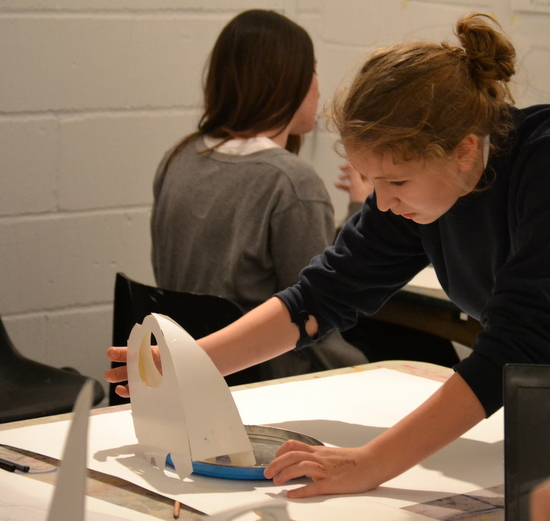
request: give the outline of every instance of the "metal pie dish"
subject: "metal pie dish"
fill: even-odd
[[[320,440],[304,434],[276,427],[256,425],[245,425],[245,430],[250,440],[256,461],[256,465],[248,467],[234,466],[227,455],[216,457],[214,461],[193,461],[193,472],[200,475],[219,478],[247,480],[266,480],[263,473],[265,468],[275,457],[276,452],[283,443],[289,440],[296,440],[310,445],[319,446],[324,445]],[[173,466],[172,460],[168,454],[167,464]]]

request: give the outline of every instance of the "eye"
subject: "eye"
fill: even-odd
[[[389,184],[393,186],[398,186],[396,187],[402,186],[407,182],[405,181],[390,181]]]

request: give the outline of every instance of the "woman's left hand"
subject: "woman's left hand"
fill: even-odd
[[[281,485],[293,479],[305,476],[314,480],[306,486],[288,491],[288,498],[303,498],[317,495],[330,494],[358,493],[371,490],[379,485],[375,480],[374,476],[367,471],[365,453],[366,446],[358,448],[344,448],[320,446],[311,446],[295,440],[291,440],[284,443],[276,453],[276,458],[266,468],[264,474],[266,478],[271,479],[277,485]]]
[[[314,481],[305,486],[288,492],[288,498],[301,498],[324,494],[360,493],[372,490],[416,465],[465,433],[486,416],[484,408],[473,391],[458,373],[454,373],[439,389],[422,404],[398,422],[362,447],[354,448],[343,448],[319,446],[310,446],[294,440],[284,443],[276,453],[276,458],[265,468],[264,476],[279,486],[292,479],[307,476]]]

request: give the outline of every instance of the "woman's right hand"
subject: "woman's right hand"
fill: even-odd
[[[105,380],[110,383],[115,383],[126,382],[128,379],[128,375],[126,363],[127,359],[127,347],[120,347],[112,346],[107,351],[107,357],[111,362],[122,363],[123,365],[109,369],[104,374]],[[130,394],[128,384],[124,385],[117,385],[115,391],[118,395],[124,398],[129,398]]]
[[[550,521],[550,479],[547,479],[546,481],[539,485],[532,491],[530,499],[530,506],[531,510],[530,515],[531,521]]]
[[[127,364],[126,366],[128,349],[126,346],[122,347],[112,346],[107,351],[107,358],[112,362],[124,364],[107,370],[104,374],[105,380],[110,383],[114,383],[127,382],[128,378]],[[154,344],[151,348],[155,364],[162,375],[162,367],[158,347]],[[130,391],[127,383],[124,385],[117,385],[115,391],[118,395],[124,398],[130,398]]]

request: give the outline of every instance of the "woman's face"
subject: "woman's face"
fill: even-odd
[[[428,224],[435,221],[444,214],[455,204],[458,199],[471,191],[475,185],[463,176],[458,159],[453,155],[443,162],[430,163],[419,160],[409,161],[399,164],[394,164],[392,156],[388,153],[381,155],[368,150],[349,154],[348,159],[355,169],[369,182],[373,185],[376,196],[378,209],[383,212],[389,211],[419,224]]]
[[[320,95],[317,73],[314,73],[312,79],[309,90],[288,126],[289,134],[296,135],[303,135],[309,133],[314,129],[315,125]]]

